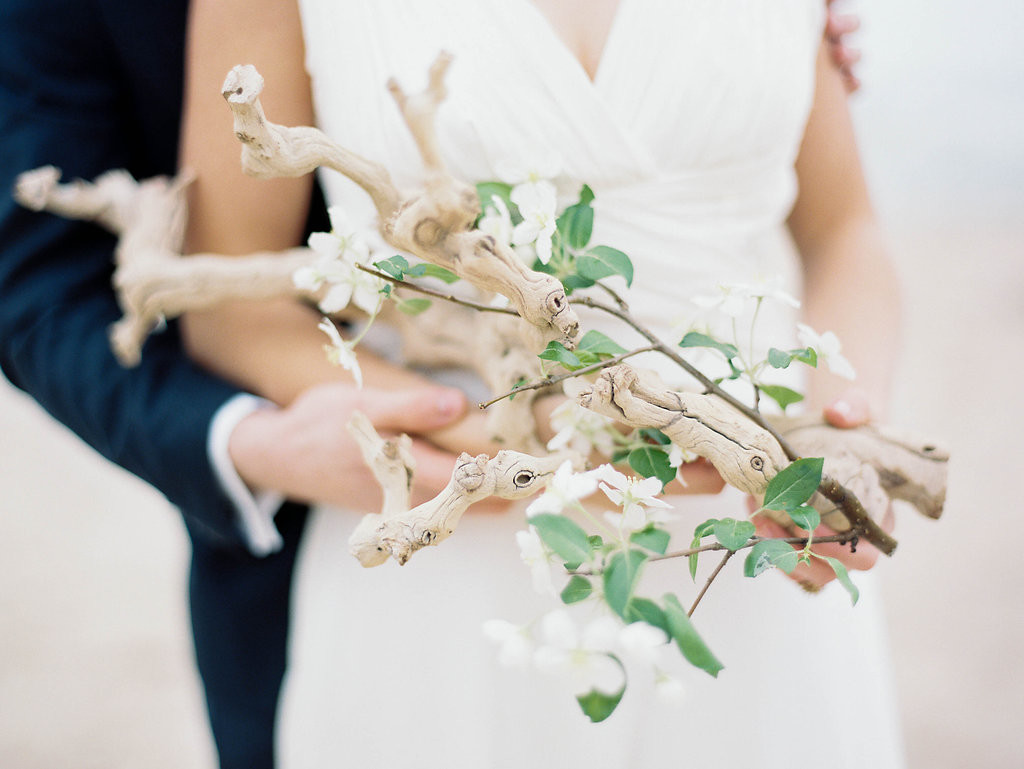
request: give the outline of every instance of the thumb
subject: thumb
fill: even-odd
[[[466,411],[467,403],[465,395],[459,389],[443,387],[426,386],[389,391],[375,389],[362,391],[359,406],[377,429],[416,433],[432,430],[445,426],[461,418]]]
[[[871,418],[868,400],[866,395],[862,390],[852,389],[847,391],[825,407],[823,412],[826,421],[834,427],[847,429],[857,427],[868,423]]]

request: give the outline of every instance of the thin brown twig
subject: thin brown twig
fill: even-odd
[[[707,393],[712,393],[727,402],[769,433],[777,442],[790,461],[795,461],[801,457],[771,424],[767,422],[759,412],[723,390],[710,379],[640,324],[627,312],[593,300],[588,297],[580,297],[575,303],[605,312],[618,318],[650,341],[657,351],[667,356],[703,385]],[[856,496],[835,479],[823,474],[819,488],[819,492],[839,507],[850,522],[853,531],[857,532],[886,555],[892,555],[898,543],[872,519]]]
[[[699,604],[715,579],[735,553],[733,550],[727,550],[723,558],[707,580],[688,611],[687,616],[691,617]]]
[[[571,304],[577,304],[602,311],[620,319],[651,342],[649,346],[558,377],[548,377],[530,385],[517,388],[479,406],[484,408],[522,391],[542,388],[576,376],[605,368],[640,352],[657,351],[669,358],[704,386],[705,392],[714,394],[728,403],[769,433],[777,442],[791,462],[801,457],[761,414],[722,389],[718,385],[635,320],[629,312],[625,302],[611,289],[599,283],[621,307],[615,308],[584,296],[571,300]],[[823,474],[818,491],[835,504],[849,520],[854,533],[860,535],[886,555],[892,555],[898,543],[872,519],[856,496],[835,479]],[[362,265],[356,266],[363,271],[399,286],[479,311],[518,315],[514,309],[488,306],[466,300],[412,283]]]
[[[770,538],[755,536],[739,547],[734,552],[752,547],[760,542],[772,539],[794,545],[805,547],[811,540],[815,544],[833,543],[848,544],[859,538],[859,534],[852,529],[837,534],[820,537],[800,537]],[[726,546],[718,542],[714,542],[700,546],[658,555],[651,555],[646,562],[653,562],[680,558],[707,552],[729,550]],[[567,574],[575,576],[597,576],[604,572],[600,569],[587,569],[567,570]]]
[[[553,376],[548,376],[534,382],[517,387],[486,402],[478,404],[479,408],[484,409],[504,399],[526,391],[541,389],[571,378],[609,367],[638,354],[655,351],[654,346],[648,346],[623,353],[614,357],[564,374]]]
[[[401,279],[364,265],[357,264],[356,267],[362,271],[400,287],[405,288],[442,300],[479,311],[514,315],[519,316],[518,312],[514,309],[509,307],[496,307],[473,302]]]

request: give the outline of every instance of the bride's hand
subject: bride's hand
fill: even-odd
[[[871,421],[871,411],[867,394],[861,388],[849,388],[823,408],[824,419],[835,428],[851,429],[867,424]],[[824,543],[812,545],[812,550],[821,555],[835,558],[843,563],[848,569],[865,570],[873,568],[879,558],[879,551],[871,543],[860,541],[853,553],[850,546],[836,543]],[[812,558],[810,562],[798,565],[789,576],[808,590],[816,591],[835,578],[835,573],[826,562]],[[756,516],[754,522],[759,536],[777,538],[793,536],[792,532],[764,516]],[[891,532],[894,526],[894,515],[891,504],[887,509],[881,524],[884,531]],[[823,537],[835,534],[835,530],[823,525],[815,530],[814,537]],[[757,503],[750,497],[751,512],[757,509]]]

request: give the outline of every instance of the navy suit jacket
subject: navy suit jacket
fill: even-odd
[[[105,330],[120,314],[111,288],[113,237],[97,226],[21,209],[9,194],[17,173],[49,163],[63,169],[63,180],[78,177],[89,180],[110,169],[126,168],[138,179],[175,172],[181,102],[186,1],[139,2],[135,0],[0,0],[0,369],[13,384],[31,394],[47,411],[107,458],[154,485],[185,513],[192,533],[242,548],[233,508],[221,490],[207,459],[206,440],[212,414],[239,390],[197,368],[184,357],[175,324],[148,340],[139,368],[127,370],[118,365],[110,350]]]

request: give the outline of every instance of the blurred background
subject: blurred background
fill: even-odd
[[[904,282],[907,330],[892,423],[931,437],[942,437],[953,452],[947,509],[942,522],[925,521],[903,509],[897,524],[898,556],[881,565],[909,766],[936,769],[970,766],[1017,769],[1024,754],[1024,604],[1018,586],[1019,479],[1023,457],[1019,396],[1024,348],[1024,57],[1020,54],[1024,6],[1010,0],[901,0],[848,0],[845,7],[862,15],[863,29],[853,42],[865,52],[858,73],[865,84],[852,102],[869,182]],[[0,765],[12,769],[213,767],[201,695],[192,665],[185,600],[187,542],[175,511],[154,491],[98,458],[5,381],[0,388]]]

